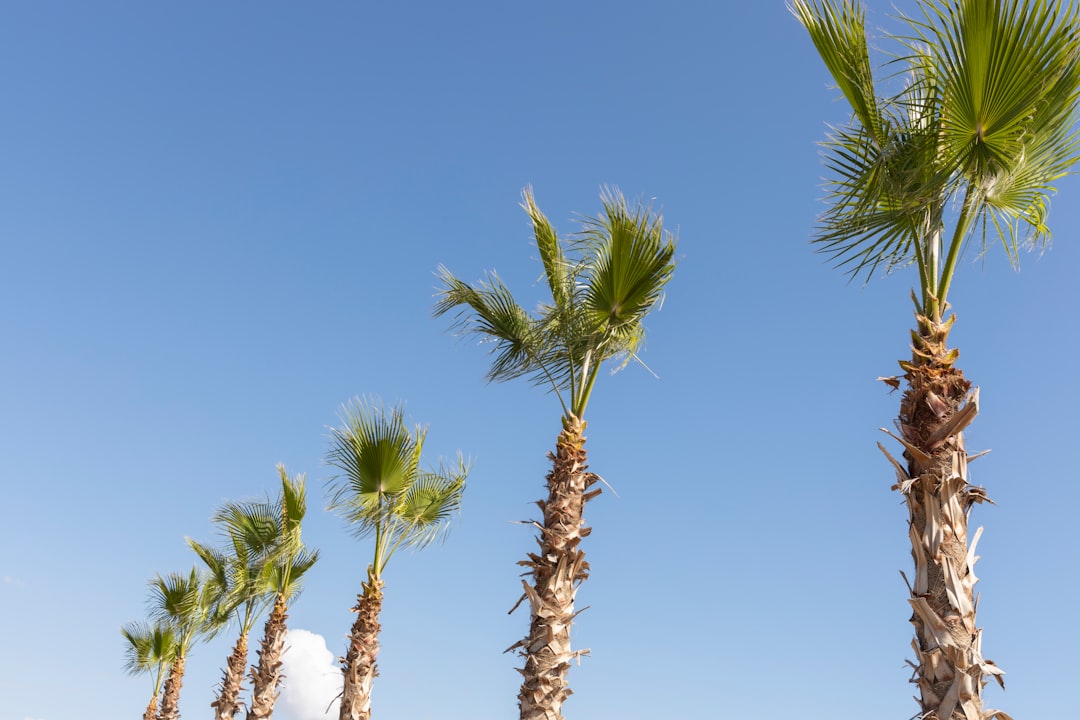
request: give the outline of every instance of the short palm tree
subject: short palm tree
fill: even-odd
[[[318,561],[318,551],[308,551],[301,538],[302,522],[306,512],[306,488],[303,474],[290,479],[283,465],[278,464],[282,488],[276,500],[225,503],[214,515],[214,522],[222,526],[239,560],[235,566],[235,593],[229,603],[239,602],[243,608],[242,633],[272,600],[272,609],[266,622],[257,666],[251,668],[252,699],[246,716],[248,720],[265,720],[272,717],[280,682],[289,603],[299,593],[301,577]],[[234,647],[222,692],[227,684],[231,696],[216,706],[219,716],[227,710],[235,714],[239,702],[231,695],[234,686],[238,695],[240,682],[235,676],[235,657],[242,657],[240,668],[246,660],[246,641],[242,655]]]
[[[919,280],[911,359],[900,362],[906,387],[901,403],[897,440],[904,449],[904,465],[889,457],[908,508],[915,576],[910,586],[915,656],[913,681],[920,689],[921,718],[941,720],[1008,718],[1004,712],[983,709],[982,689],[990,676],[1000,681],[1001,670],[983,657],[974,596],[977,529],[969,544],[968,519],[972,505],[988,500],[984,489],[970,484],[962,432],[978,413],[978,392],[955,365],[959,353],[946,345],[955,316],[949,315],[949,295],[959,257],[972,241],[1000,240],[1014,264],[1025,241],[1038,245],[1048,241],[1047,212],[1052,185],[1077,160],[1076,103],[1080,87],[1080,7],[1051,0],[919,0],[920,15],[906,20],[893,66],[906,70],[904,86],[892,95],[881,95],[871,67],[861,5],[853,0],[795,0],[793,8],[853,111],[850,123],[833,131],[823,145],[830,174],[827,202],[814,242],[856,276],[913,264]],[[902,378],[885,378],[895,388]]]
[[[268,539],[255,532],[246,532],[245,528],[260,528],[265,535],[273,532],[272,523],[259,523],[249,516],[242,522],[236,520],[247,513],[247,508],[235,503],[227,503],[216,511],[213,518],[224,536],[226,547],[225,551],[188,539],[188,544],[206,565],[215,592],[213,613],[218,623],[223,625],[235,620],[238,636],[227,661],[218,695],[211,704],[215,711],[215,720],[233,720],[241,707],[240,695],[246,670],[249,636],[255,623],[274,603],[276,595],[271,583],[271,565],[266,561],[275,536]]]
[[[124,669],[131,674],[153,674],[153,692],[143,716],[143,720],[154,720],[157,716],[158,699],[166,675],[176,656],[177,640],[172,628],[168,624],[157,623],[136,622],[123,625],[121,632],[126,641]]]
[[[358,615],[353,625],[343,666],[344,680],[340,706],[340,720],[367,720],[370,716],[372,684],[375,676],[383,592],[383,573],[391,557],[402,547],[422,548],[442,536],[449,528],[449,519],[460,507],[468,469],[460,455],[456,467],[441,466],[438,470],[426,471],[420,466],[426,431],[418,427],[411,430],[405,423],[403,407],[397,406],[388,412],[373,402],[357,400],[343,407],[340,427],[331,429],[331,444],[326,461],[339,472],[330,480],[330,508],[347,520],[358,538],[374,538],[374,554],[353,611]]]
[[[149,604],[151,616],[155,623],[170,628],[175,638],[175,652],[169,667],[163,690],[158,716],[159,720],[177,720],[179,716],[179,698],[186,666],[187,655],[196,641],[211,637],[215,629],[211,619],[211,592],[205,575],[194,566],[189,573],[170,573],[165,576],[158,575],[150,582],[151,596]]]
[[[439,270],[442,287],[435,308],[436,317],[456,311],[456,327],[492,342],[495,358],[487,377],[491,382],[526,377],[553,390],[562,405],[562,425],[547,480],[548,498],[538,503],[544,516],[537,541],[541,549],[520,563],[532,573],[532,584],[522,581],[532,614],[528,636],[513,646],[524,658],[523,681],[518,698],[521,720],[552,720],[562,717],[561,706],[570,693],[566,677],[572,661],[586,651],[572,651],[570,637],[576,590],[590,570],[578,543],[591,532],[582,518],[585,503],[600,492],[597,475],[587,471],[584,413],[601,368],[609,359],[624,365],[636,358],[644,339],[644,318],[661,301],[664,288],[674,270],[675,237],[663,230],[661,217],[642,205],[631,209],[617,190],[602,193],[603,215],[584,219],[581,231],[565,244],[535,203],[531,190],[525,189],[523,206],[530,217],[551,300],[530,315],[494,273],[474,286],[459,280],[444,267]]]

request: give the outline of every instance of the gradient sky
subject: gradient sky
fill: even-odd
[[[461,516],[446,543],[390,563],[374,711],[379,718],[492,720],[516,713],[517,659],[502,652],[526,632],[527,613],[506,614],[521,593],[516,563],[532,546],[530,529],[512,522],[533,517],[560,422],[557,400],[525,382],[486,386],[487,354],[430,317],[438,263],[471,280],[494,268],[528,306],[542,297],[528,219],[517,205],[526,184],[561,232],[574,230],[574,213],[596,214],[602,183],[653,201],[679,236],[679,265],[662,309],[648,320],[647,365],[600,378],[587,417],[591,467],[615,488],[588,505],[590,580],[581,588],[574,644],[593,653],[572,671],[568,718],[793,717],[906,717],[913,714],[907,593],[898,571],[910,568],[905,511],[878,443],[900,400],[880,382],[907,353],[912,272],[851,283],[809,247],[824,172],[816,143],[847,114],[808,38],[781,1],[755,2],[140,2],[7,2],[0,23],[0,454],[4,508],[0,529],[0,720],[112,720],[142,715],[151,681],[124,675],[121,624],[143,617],[148,577],[192,565],[183,537],[213,540],[209,516],[219,502],[277,492],[276,462],[308,475],[310,511],[304,537],[323,552],[288,620],[309,644],[340,656],[371,549],[323,509],[327,434],[342,403],[360,394],[407,402],[409,417],[428,426],[429,461],[461,451],[475,461]],[[985,654],[1006,669],[1007,693],[988,689],[988,704],[1022,718],[1061,717],[1074,710],[1076,624],[1056,618],[1078,593],[1075,472],[1080,238],[1080,182],[1066,178],[1051,210],[1055,244],[1013,273],[999,248],[967,254],[953,290],[960,365],[981,390],[982,413],[967,435],[970,450],[994,449],[971,469],[998,505],[977,507]],[[224,637],[193,650],[180,707],[186,718],[206,717],[230,640]],[[868,25],[893,28],[890,3],[873,1]],[[280,720],[310,720],[282,706]]]

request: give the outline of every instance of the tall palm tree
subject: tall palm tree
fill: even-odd
[[[299,593],[301,577],[318,561],[318,551],[309,551],[304,545],[301,534],[303,518],[306,514],[306,492],[303,474],[290,479],[283,465],[278,464],[282,488],[280,495],[275,499],[256,502],[230,502],[223,505],[214,516],[214,521],[223,527],[234,548],[244,559],[243,563],[247,586],[239,585],[237,599],[244,598],[253,605],[245,622],[253,622],[259,608],[265,608],[265,600],[259,596],[267,592],[273,600],[273,605],[265,626],[257,666],[251,668],[252,699],[246,716],[248,720],[265,720],[271,718],[282,676],[281,671],[289,603]],[[216,706],[219,713],[226,709],[236,713],[238,704],[234,699]],[[236,678],[226,675],[234,683]],[[242,655],[246,659],[246,646]]]
[[[825,142],[825,162],[832,175],[815,243],[853,275],[869,278],[877,270],[915,264],[919,282],[911,359],[900,362],[903,378],[885,378],[894,388],[905,382],[898,425],[905,464],[889,456],[908,510],[915,575],[910,587],[915,656],[913,681],[920,688],[921,717],[942,720],[1008,717],[1004,712],[983,709],[982,690],[990,676],[1001,682],[1001,669],[983,657],[974,596],[977,529],[969,542],[968,519],[972,505],[989,500],[984,489],[969,483],[963,432],[978,413],[978,392],[955,365],[959,353],[946,345],[955,316],[949,314],[949,296],[958,260],[971,242],[1000,240],[1014,264],[1025,241],[1044,245],[1048,239],[1047,212],[1052,185],[1077,160],[1076,103],[1080,87],[1080,11],[1077,4],[1043,0],[919,0],[919,15],[908,19],[889,73],[898,65],[908,72],[903,88],[891,95],[881,95],[870,64],[862,6],[853,0],[796,0],[792,6],[854,113],[848,125],[834,129]]]
[[[213,615],[217,623],[224,625],[234,620],[238,629],[238,635],[227,661],[218,695],[211,704],[215,712],[215,720],[233,720],[241,707],[240,695],[246,670],[249,637],[254,624],[274,602],[275,594],[271,584],[264,550],[261,544],[255,547],[250,545],[251,539],[238,530],[235,523],[231,525],[224,520],[233,508],[233,504],[222,506],[213,517],[224,533],[227,546],[225,552],[188,538],[188,544],[206,565],[214,592]]]
[[[664,287],[674,271],[675,237],[663,230],[661,217],[642,205],[631,209],[618,191],[602,192],[603,215],[584,219],[581,231],[565,244],[535,203],[531,190],[525,189],[523,207],[530,217],[551,299],[533,315],[524,310],[494,272],[476,286],[460,281],[443,266],[438,270],[443,286],[434,310],[437,317],[456,310],[456,327],[492,342],[495,357],[487,378],[495,382],[524,376],[552,389],[562,405],[562,426],[547,479],[548,497],[538,503],[544,516],[537,541],[541,549],[520,563],[530,571],[533,583],[522,581],[531,612],[529,636],[511,647],[524,657],[523,682],[518,698],[521,720],[552,720],[562,717],[561,706],[570,693],[566,678],[571,662],[586,651],[572,651],[570,637],[576,590],[590,570],[578,543],[591,532],[583,520],[584,503],[599,494],[598,476],[588,471],[585,445],[585,410],[602,365],[611,359],[624,365],[635,359],[644,339],[644,318],[661,300]]]
[[[442,536],[448,530],[450,517],[459,509],[469,468],[459,455],[456,468],[444,466],[427,472],[421,468],[421,456],[427,430],[407,427],[402,406],[388,411],[372,402],[357,400],[343,407],[340,428],[331,428],[331,445],[326,462],[340,472],[330,482],[330,507],[350,523],[357,538],[374,538],[374,554],[353,611],[358,615],[352,627],[343,669],[344,681],[339,714],[341,720],[365,720],[369,719],[372,685],[375,676],[380,626],[379,618],[383,602],[383,573],[394,552],[403,547],[422,548]]]
[[[177,639],[171,626],[160,623],[133,622],[123,626],[121,632],[126,642],[124,669],[131,674],[153,674],[153,692],[143,716],[143,720],[153,720],[157,717],[158,697],[161,692],[166,673],[176,657]]]
[[[211,591],[207,584],[205,575],[193,566],[189,574],[171,572],[165,576],[158,575],[150,581],[151,596],[149,605],[152,619],[156,623],[170,627],[175,637],[175,654],[169,666],[163,689],[158,720],[177,720],[179,716],[179,700],[188,653],[196,641],[212,637],[214,626],[210,619],[210,605]]]

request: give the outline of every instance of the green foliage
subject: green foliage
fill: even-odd
[[[459,455],[456,467],[441,466],[437,471],[422,471],[420,465],[426,431],[418,426],[410,430],[404,420],[404,411],[401,405],[388,410],[373,402],[358,399],[342,407],[341,427],[331,429],[331,445],[326,462],[340,472],[330,480],[330,508],[350,523],[357,538],[375,537],[373,573],[378,578],[390,558],[399,547],[423,547],[439,538],[449,528],[449,519],[460,508],[468,467]]]
[[[903,18],[908,33],[891,37],[899,48],[889,70],[906,81],[898,93],[881,96],[873,79],[861,4],[852,0],[796,0],[792,6],[854,113],[848,125],[833,129],[825,142],[825,163],[831,173],[826,200],[830,206],[821,219],[815,243],[853,276],[872,277],[877,271],[915,263],[920,273],[923,313],[940,321],[958,258],[971,238],[998,238],[1014,264],[1023,244],[1043,245],[1050,239],[1046,219],[1053,183],[1067,173],[1080,151],[1076,125],[1076,102],[1080,92],[1080,6],[1051,0],[921,0],[919,17]],[[946,221],[954,222],[953,232],[945,234]]]
[[[531,221],[552,302],[540,306],[534,315],[524,310],[494,272],[475,285],[466,284],[441,265],[437,273],[443,286],[433,311],[437,317],[455,311],[453,326],[464,333],[474,333],[493,343],[494,359],[487,376],[491,382],[528,376],[534,383],[550,386],[559,398],[566,413],[582,417],[601,364],[613,358],[623,366],[637,356],[644,340],[643,318],[662,300],[663,290],[674,270],[675,238],[663,230],[661,217],[643,204],[631,208],[617,190],[605,190],[601,196],[603,215],[583,218],[581,230],[565,244],[536,205],[530,189],[524,191],[522,205]]]
[[[124,670],[133,675],[152,673],[154,677],[153,697],[160,693],[165,673],[176,657],[178,649],[178,640],[173,628],[169,624],[163,623],[132,622],[122,626],[121,633],[126,640]]]

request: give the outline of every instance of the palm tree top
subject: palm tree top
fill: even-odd
[[[1000,240],[1014,265],[1024,245],[1044,246],[1050,238],[1047,215],[1054,182],[1066,174],[1080,153],[1080,138],[1076,130],[1076,106],[1080,91],[1080,5],[1052,0],[918,0],[919,15],[902,18],[907,32],[891,36],[898,48],[886,71],[903,79],[903,87],[894,94],[881,95],[871,65],[862,6],[854,0],[795,0],[790,8],[805,27],[853,113],[849,124],[833,129],[824,144],[829,208],[821,218],[814,243],[853,276],[871,277],[879,267],[889,269],[915,264],[920,272],[923,314],[940,322],[958,259],[972,238]]]
[[[347,521],[358,538],[374,537],[376,542],[374,572],[377,577],[398,547],[421,548],[444,536],[448,530],[450,518],[459,510],[469,466],[459,453],[455,467],[442,461],[437,469],[422,470],[421,458],[427,431],[419,425],[410,428],[405,422],[403,405],[398,405],[388,409],[377,400],[357,398],[343,406],[340,415],[341,426],[330,429],[330,446],[326,462],[338,471],[329,481],[329,509],[336,512]]]
[[[465,334],[477,334],[491,343],[494,359],[487,375],[489,381],[503,381],[523,376],[556,392],[566,416],[582,417],[601,364],[615,358],[623,366],[637,358],[644,341],[644,317],[662,301],[664,288],[674,272],[675,237],[663,229],[662,216],[641,202],[632,208],[617,189],[605,188],[601,194],[602,214],[580,219],[580,230],[564,242],[535,202],[531,188],[524,189],[522,207],[529,214],[551,301],[540,305],[534,314],[526,311],[493,271],[484,280],[472,285],[459,280],[443,265],[437,271],[442,286],[433,311],[437,317],[454,311],[453,327]]]

